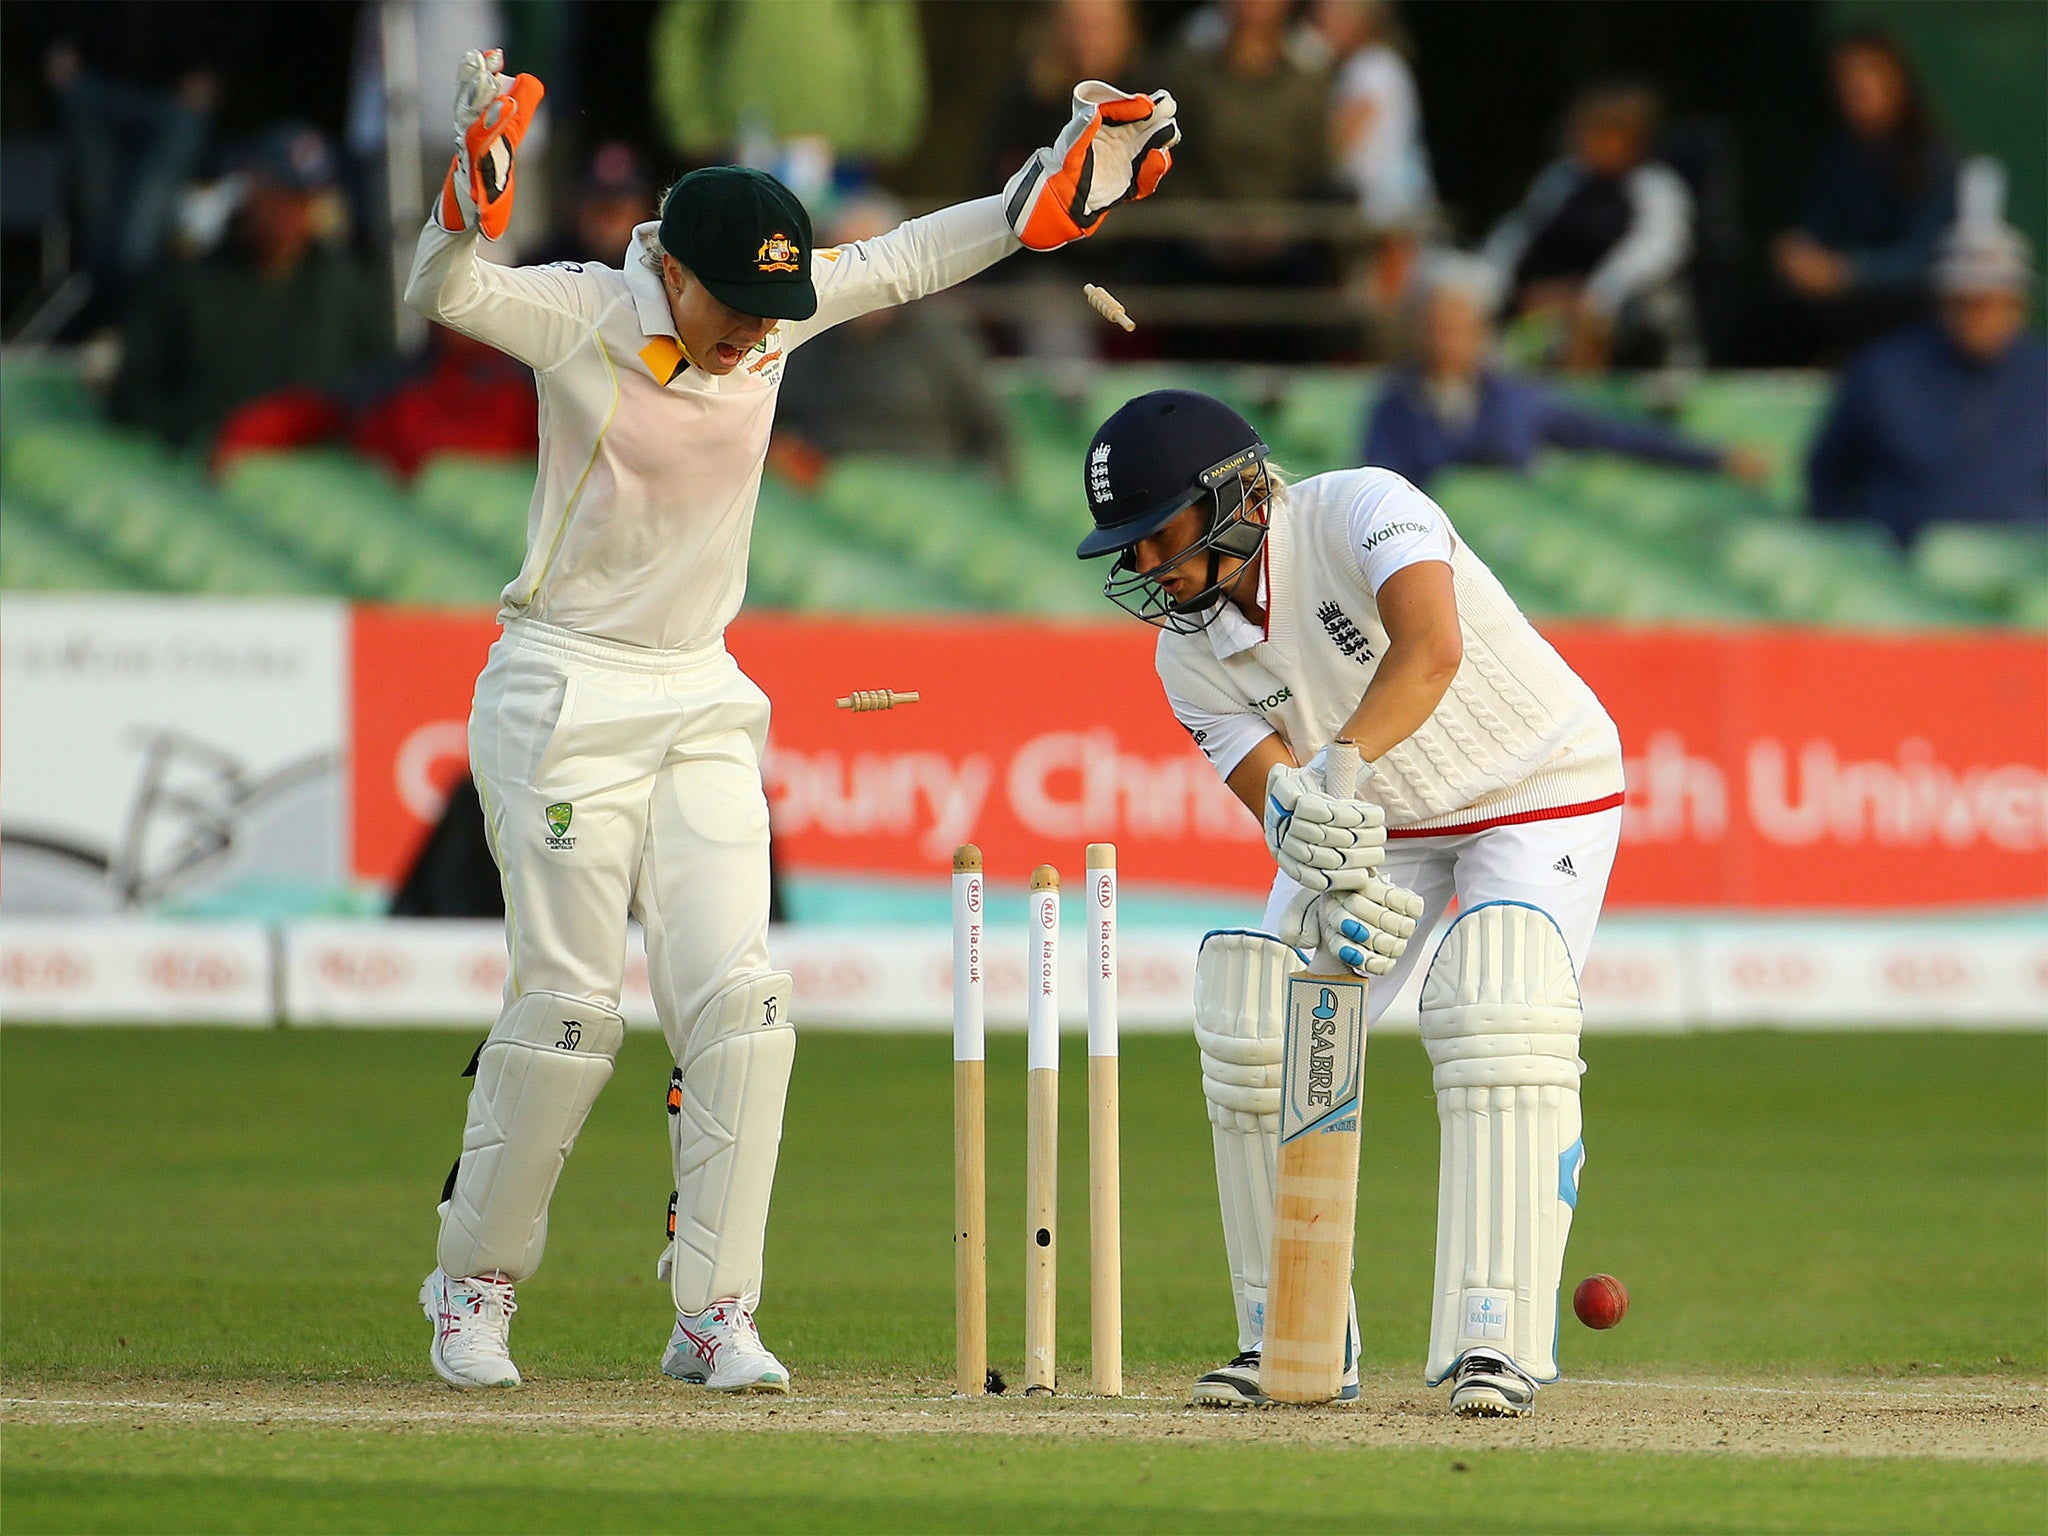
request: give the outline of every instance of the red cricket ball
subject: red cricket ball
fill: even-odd
[[[1629,1303],[1628,1292],[1620,1280],[1609,1274],[1600,1273],[1590,1276],[1581,1282],[1574,1292],[1573,1303],[1575,1314],[1584,1325],[1592,1329],[1603,1330],[1616,1326],[1626,1314]]]

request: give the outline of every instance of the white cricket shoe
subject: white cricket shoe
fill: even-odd
[[[1191,1393],[1190,1406],[1230,1408],[1268,1406],[1274,1402],[1260,1390],[1260,1352],[1256,1349],[1241,1352],[1226,1364],[1198,1378]],[[1359,1373],[1355,1357],[1348,1363],[1338,1396],[1333,1401],[1340,1404],[1356,1403],[1360,1395]]]
[[[435,1330],[430,1356],[436,1372],[452,1386],[462,1389],[512,1387],[521,1384],[521,1376],[509,1353],[509,1319],[517,1309],[512,1282],[450,1277],[438,1268],[424,1280],[418,1299]]]
[[[1511,1363],[1489,1354],[1474,1352],[1466,1355],[1455,1367],[1450,1405],[1452,1414],[1462,1417],[1521,1417],[1532,1412],[1536,1387],[1534,1382]]]
[[[752,1315],[733,1299],[714,1304],[699,1314],[680,1314],[661,1362],[662,1372],[671,1378],[726,1392],[787,1393],[790,1389],[790,1372],[761,1342]]]

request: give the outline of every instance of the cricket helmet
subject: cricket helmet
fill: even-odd
[[[1244,417],[1220,401],[1195,391],[1165,389],[1139,396],[1118,409],[1095,434],[1086,458],[1085,485],[1095,526],[1076,548],[1079,559],[1117,556],[1103,589],[1110,600],[1150,623],[1184,633],[1205,628],[1219,610],[1224,584],[1217,576],[1221,556],[1249,560],[1261,550],[1268,529],[1261,514],[1273,486],[1265,466],[1270,449]],[[1136,568],[1136,547],[1189,507],[1207,501],[1207,528],[1193,544],[1162,566],[1147,571]],[[1202,557],[1209,563],[1208,578],[1198,595],[1175,603],[1157,583],[1158,576]]]

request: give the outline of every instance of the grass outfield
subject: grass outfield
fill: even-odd
[[[434,1199],[458,1140],[470,1038],[434,1033],[9,1030],[0,1037],[0,1357],[9,1419],[0,1469],[8,1529],[1166,1529],[1232,1525],[1284,1498],[1401,1527],[1640,1529],[2026,1529],[2048,1522],[2044,1196],[2048,1188],[2048,1036],[2030,1035],[1736,1035],[1588,1041],[1587,1166],[1567,1274],[1613,1270],[1635,1296],[1629,1320],[1607,1335],[1565,1324],[1568,1378],[1778,1389],[1776,1439],[1711,1434],[1715,1412],[1566,1385],[1544,1396],[1540,1431],[1446,1422],[1413,1381],[1424,1349],[1435,1193],[1434,1109],[1419,1041],[1387,1034],[1371,1049],[1358,1278],[1369,1402],[1353,1419],[1183,1415],[1167,1399],[1230,1347],[1229,1307],[1193,1043],[1150,1036],[1125,1042],[1126,1361],[1155,1402],[1127,1416],[996,1403],[935,1415],[951,1371],[949,1059],[944,1038],[811,1035],[801,1044],[770,1241],[764,1334],[797,1374],[798,1399],[712,1405],[651,1381],[670,1317],[654,1268],[666,1205],[665,1054],[658,1038],[634,1035],[561,1183],[547,1267],[523,1288],[513,1342],[535,1391],[480,1401],[431,1389],[415,1288],[432,1261]],[[990,1067],[991,1351],[1013,1380],[1021,1353],[1023,1048],[1015,1037],[994,1041]],[[1074,1070],[1063,1106],[1062,1376],[1086,1385],[1085,1074]],[[1851,1460],[1793,1442],[1807,1377],[1901,1414],[1979,1403],[1924,1444],[1880,1428]],[[1645,1417],[1708,1426],[1672,1440]],[[715,1464],[717,1497],[687,1495]],[[262,1413],[222,1408],[253,1393]]]

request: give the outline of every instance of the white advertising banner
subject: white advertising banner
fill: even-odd
[[[342,772],[348,736],[347,609],[337,602],[9,593],[0,610],[0,832],[5,839],[0,905],[23,914],[80,915],[201,902],[234,891],[323,890],[348,878],[346,786]]]
[[[295,1024],[383,1027],[425,1024],[488,1027],[498,1015],[507,962],[502,926],[490,921],[389,920],[381,922],[299,922],[283,929],[283,995],[286,1020]],[[798,1025],[829,1028],[944,1029],[950,1022],[950,940],[944,929],[795,927],[773,930],[770,947],[774,963],[792,971]],[[1193,952],[1184,940],[1126,932],[1122,937],[1120,1011],[1126,1030],[1185,1028],[1193,981]],[[1024,1024],[1025,944],[1021,929],[990,934],[988,949],[988,1019],[999,1027]],[[637,927],[629,932],[622,1009],[630,1026],[649,1027],[655,1023],[642,935]],[[1067,1023],[1079,1029],[1085,1015],[1082,943],[1077,932],[1063,950],[1062,1011]]]
[[[1957,925],[1860,924],[1759,925],[1703,930],[1696,943],[1701,1012],[1715,1025],[1726,1027],[1784,1025],[1840,1028],[1978,1026],[2048,1027],[2048,924],[2031,929],[2016,925],[1972,929]]]
[[[269,928],[254,923],[10,918],[0,924],[0,1018],[10,1022],[221,1023],[370,1027],[449,1026],[487,1029],[498,1014],[506,967],[502,928],[497,922],[440,920],[302,921]],[[1684,926],[1614,920],[1607,924],[1581,979],[1589,1032],[1697,1029],[2048,1028],[2048,923],[1751,923]],[[945,928],[806,925],[773,930],[770,953],[795,976],[795,1018],[803,1028],[944,1031],[950,1023],[950,941]],[[1127,929],[1120,936],[1119,1014],[1126,1032],[1177,1032],[1189,1028],[1196,946],[1182,931]],[[992,929],[987,948],[987,1018],[993,1028],[1016,1029],[1024,1025],[1026,956],[1021,929]],[[1085,1024],[1084,944],[1079,932],[1062,929],[1061,1016],[1070,1031]],[[640,933],[628,939],[623,1010],[635,1028],[655,1024]],[[1376,1027],[1414,1030],[1420,966]]]
[[[143,920],[117,921],[11,920],[0,926],[0,1018],[12,1023],[195,1023],[269,1026],[277,1019],[271,931],[255,923],[181,923]]]

